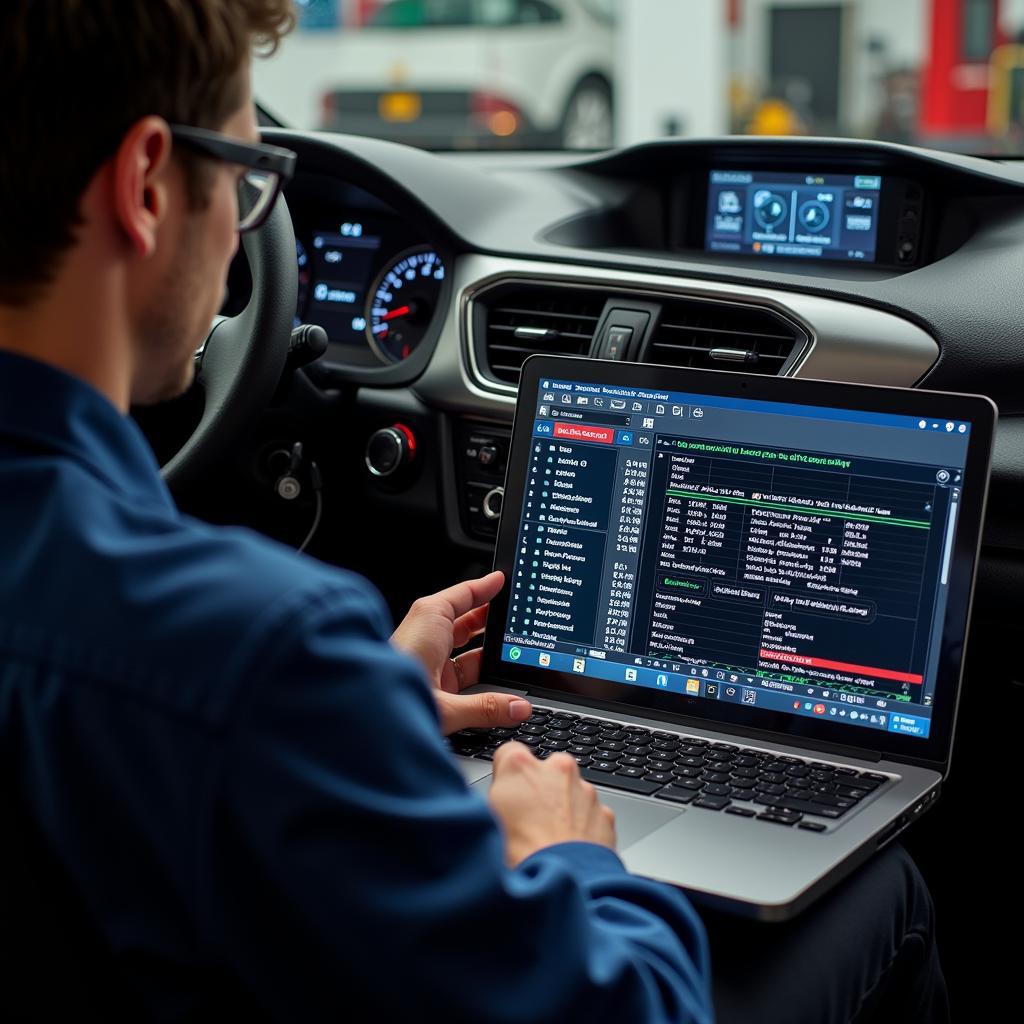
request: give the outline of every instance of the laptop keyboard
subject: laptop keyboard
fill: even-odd
[[[891,778],[887,776],[843,766],[631,725],[536,706],[530,719],[519,727],[461,730],[448,738],[454,753],[491,761],[498,746],[513,739],[527,745],[541,760],[560,750],[574,756],[584,778],[593,783],[636,794],[811,831],[826,831],[826,820],[840,819]]]

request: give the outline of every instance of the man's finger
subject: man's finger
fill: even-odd
[[[457,619],[453,626],[453,648],[460,648],[484,631],[486,624],[489,605],[483,605],[468,612]]]
[[[517,741],[510,741],[497,748],[494,754],[492,765],[495,778],[504,771],[506,767],[513,767],[517,764],[522,765],[533,764],[534,757],[529,747]]]
[[[419,599],[422,604],[438,604],[442,606],[446,615],[454,621],[474,609],[489,602],[500,590],[504,582],[504,575],[498,570],[483,577],[462,582],[432,595]]]
[[[498,693],[466,694],[457,695],[438,691],[435,695],[438,702],[444,733],[449,734],[465,728],[485,728],[514,726],[523,723],[533,711],[529,702],[515,695]]]

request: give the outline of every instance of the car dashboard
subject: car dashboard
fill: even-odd
[[[355,418],[347,427],[347,494],[362,493],[364,509],[443,521],[446,542],[486,562],[495,535],[519,366],[535,351],[611,359],[987,394],[1001,409],[985,548],[1024,556],[1024,526],[1015,512],[1024,466],[1024,393],[1021,389],[1019,279],[1024,252],[1024,173],[1019,165],[879,143],[821,139],[669,140],[583,158],[566,154],[433,154],[386,142],[348,136],[268,130],[267,139],[299,152],[298,174],[285,193],[295,228],[299,277],[295,322],[317,323],[328,332],[328,354],[308,373],[318,389],[355,389]],[[1009,582],[1006,559],[998,575],[1002,591]]]

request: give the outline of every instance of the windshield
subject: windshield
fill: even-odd
[[[368,135],[438,150],[545,149],[593,150],[671,136],[753,135],[834,135],[888,140],[967,152],[1014,154],[1024,148],[1024,7],[1022,0],[635,0],[298,0],[298,27],[273,57],[255,63],[256,94],[265,111],[285,125]]]

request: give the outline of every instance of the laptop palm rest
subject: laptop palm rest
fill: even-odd
[[[684,813],[683,809],[664,805],[659,802],[619,795],[603,790],[599,793],[601,802],[612,809],[616,817],[617,849],[621,852]],[[473,784],[475,788],[485,792],[490,784],[490,776]]]

